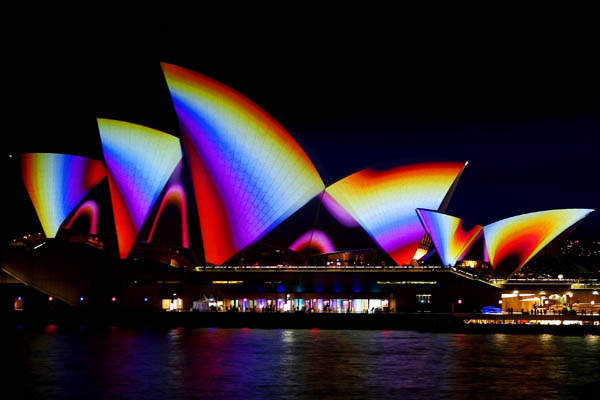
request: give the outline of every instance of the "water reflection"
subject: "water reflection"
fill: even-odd
[[[387,331],[216,329],[131,330],[116,328],[98,331],[88,329],[67,331],[55,327],[40,330],[14,329],[5,361],[14,367],[7,377],[11,383],[22,382],[23,397],[52,398],[245,398],[363,398],[367,397],[456,398],[555,398],[576,397],[597,387],[600,368],[600,340],[598,336],[568,337],[545,335],[464,335]]]

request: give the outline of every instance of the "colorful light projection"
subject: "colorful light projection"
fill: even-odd
[[[504,219],[483,227],[486,250],[491,264],[495,271],[502,269],[501,273],[511,275],[518,271],[534,256],[561,233],[594,211],[590,209],[558,209],[525,214]]]
[[[203,239],[206,262],[213,264],[221,264],[238,252],[253,243],[300,208],[323,190],[324,185],[316,169],[304,151],[286,130],[268,114],[247,98],[230,88],[205,76],[183,68],[163,63],[162,67],[172,98],[181,129],[183,148],[189,161]]]
[[[416,208],[438,209],[455,180],[464,167],[466,163],[448,162],[424,163],[398,167],[381,171],[368,169],[357,172],[329,186],[326,190],[369,234],[399,265],[409,264],[412,259],[425,232],[415,212]]]
[[[47,238],[54,238],[62,223],[84,196],[104,178],[105,172],[103,163],[99,161],[77,156],[51,153],[26,153],[21,156],[22,178]]]
[[[97,202],[93,200],[88,200],[81,204],[81,205],[73,215],[69,221],[69,222],[62,226],[66,229],[70,229],[75,220],[81,217],[86,217],[89,221],[89,233],[93,235],[97,235],[98,229],[98,222],[99,208]]]
[[[334,246],[331,240],[326,233],[320,230],[308,230],[290,245],[289,249],[299,252],[304,251],[302,250],[316,249],[319,254],[327,253],[331,253],[336,251]]]
[[[483,227],[480,225],[476,225],[466,230],[462,219],[435,211],[422,209],[417,209],[416,211],[424,228],[430,236],[444,266],[453,266],[462,259],[477,239],[481,236]]]
[[[322,202],[325,207],[329,212],[338,222],[344,226],[351,228],[360,226],[360,224],[330,195],[325,191],[321,197]]]
[[[185,191],[181,183],[177,182],[169,186],[160,204],[156,217],[154,221],[147,240],[149,242],[151,241],[158,222],[160,217],[167,206],[174,206],[178,208],[180,212],[181,224],[181,246],[185,248],[189,248],[189,242],[187,218],[187,211]]]
[[[130,251],[139,231],[166,183],[180,161],[182,157],[179,139],[170,135],[147,127],[125,122],[106,119],[98,119],[98,124],[106,166],[115,222],[120,258],[126,258]]]

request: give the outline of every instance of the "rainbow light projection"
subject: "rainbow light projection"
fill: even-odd
[[[325,207],[329,212],[338,222],[344,226],[352,228],[360,226],[360,224],[329,194],[325,191],[321,197],[321,201]]]
[[[190,166],[204,245],[206,262],[213,264],[221,264],[238,252],[254,242],[296,211],[324,189],[324,185],[316,169],[304,151],[286,130],[268,114],[247,98],[230,88],[205,76],[183,68],[163,63],[162,67],[179,121],[183,146]]]
[[[63,227],[67,229],[70,229],[75,220],[76,220],[80,217],[87,217],[89,220],[89,233],[93,235],[97,235],[98,229],[98,220],[99,208],[97,202],[93,200],[88,200],[81,204],[81,205],[73,215],[68,223],[64,224]]]
[[[466,163],[447,162],[443,163],[426,163],[403,166],[381,171],[366,169],[353,174],[329,186],[326,190],[369,234],[400,266],[410,263],[425,232],[415,212],[416,208],[438,209],[455,180],[464,167]]]
[[[318,230],[309,230],[303,234],[296,240],[292,244],[289,248],[294,251],[298,252],[308,248],[317,249],[319,253],[331,253],[336,251],[334,246],[331,240],[325,232]]]
[[[511,273],[517,272],[521,268],[537,253],[564,231],[594,211],[590,209],[558,209],[525,214],[504,219],[483,227],[486,248],[490,262],[494,270],[504,262],[510,262],[511,265],[516,264],[516,268]]]
[[[187,213],[186,196],[185,191],[180,179],[178,175],[178,180],[170,184],[162,200],[147,239],[148,243],[151,241],[158,222],[165,208],[169,206],[176,206],[179,210],[181,222],[181,246],[185,248],[189,248],[189,238],[187,221],[188,221]],[[178,166],[177,173],[180,175],[181,170]]]
[[[98,119],[98,123],[107,172],[115,222],[120,258],[126,258],[129,253],[138,233],[160,193],[182,157],[179,139],[173,136],[153,129],[130,123],[106,119]]]
[[[470,229],[465,229],[463,225],[463,220],[459,218],[431,210],[417,209],[416,211],[424,228],[430,236],[444,266],[454,266],[456,262],[461,260],[478,238],[481,236],[483,227],[480,225],[476,225]]]
[[[105,175],[104,166],[102,162],[78,156],[50,153],[25,153],[21,157],[22,178],[47,238],[53,238],[63,222],[85,195],[103,179]]]

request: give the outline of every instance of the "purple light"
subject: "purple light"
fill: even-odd
[[[84,301],[84,297],[80,297],[80,301]]]
[[[148,300],[148,298],[146,297],[144,297],[144,302],[147,302]]]
[[[112,300],[114,303],[116,301],[116,297],[112,297],[111,301]]]
[[[22,297],[20,296],[16,299],[19,301],[23,300],[22,299]]]
[[[458,301],[458,304],[462,304],[462,300],[460,298]]]

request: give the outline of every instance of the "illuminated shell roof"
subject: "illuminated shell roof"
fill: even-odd
[[[21,156],[21,168],[23,181],[33,204],[45,234],[49,238],[53,238],[66,218],[92,188],[96,186],[105,176],[104,166],[102,162],[79,156],[50,153],[26,153]]]
[[[324,189],[324,185],[314,165],[300,146],[282,126],[258,106],[242,95],[230,88],[205,76],[183,68],[168,64],[161,64],[180,125],[184,151],[190,166],[207,263],[220,264],[254,242],[296,211]]]
[[[490,263],[495,271],[502,270],[503,275],[514,273],[524,266],[527,262],[555,238],[567,229],[595,210],[589,209],[557,209],[530,213],[507,218],[488,225],[483,228],[486,248]]]
[[[98,119],[98,124],[107,171],[108,179],[119,248],[120,258],[126,258],[142,226],[169,178],[182,158],[180,143],[178,138],[156,130],[127,122],[105,119]]]
[[[425,229],[430,236],[444,266],[454,266],[457,261],[461,260],[470,248],[481,235],[483,227],[478,224],[466,230],[462,219],[445,214],[430,210],[416,209],[417,213]]]
[[[425,232],[415,211],[416,208],[438,209],[456,179],[464,167],[466,163],[450,162],[442,163],[426,163],[403,166],[381,171],[368,169],[357,172],[333,184],[326,189],[328,194],[347,211],[399,265],[410,263]]]

